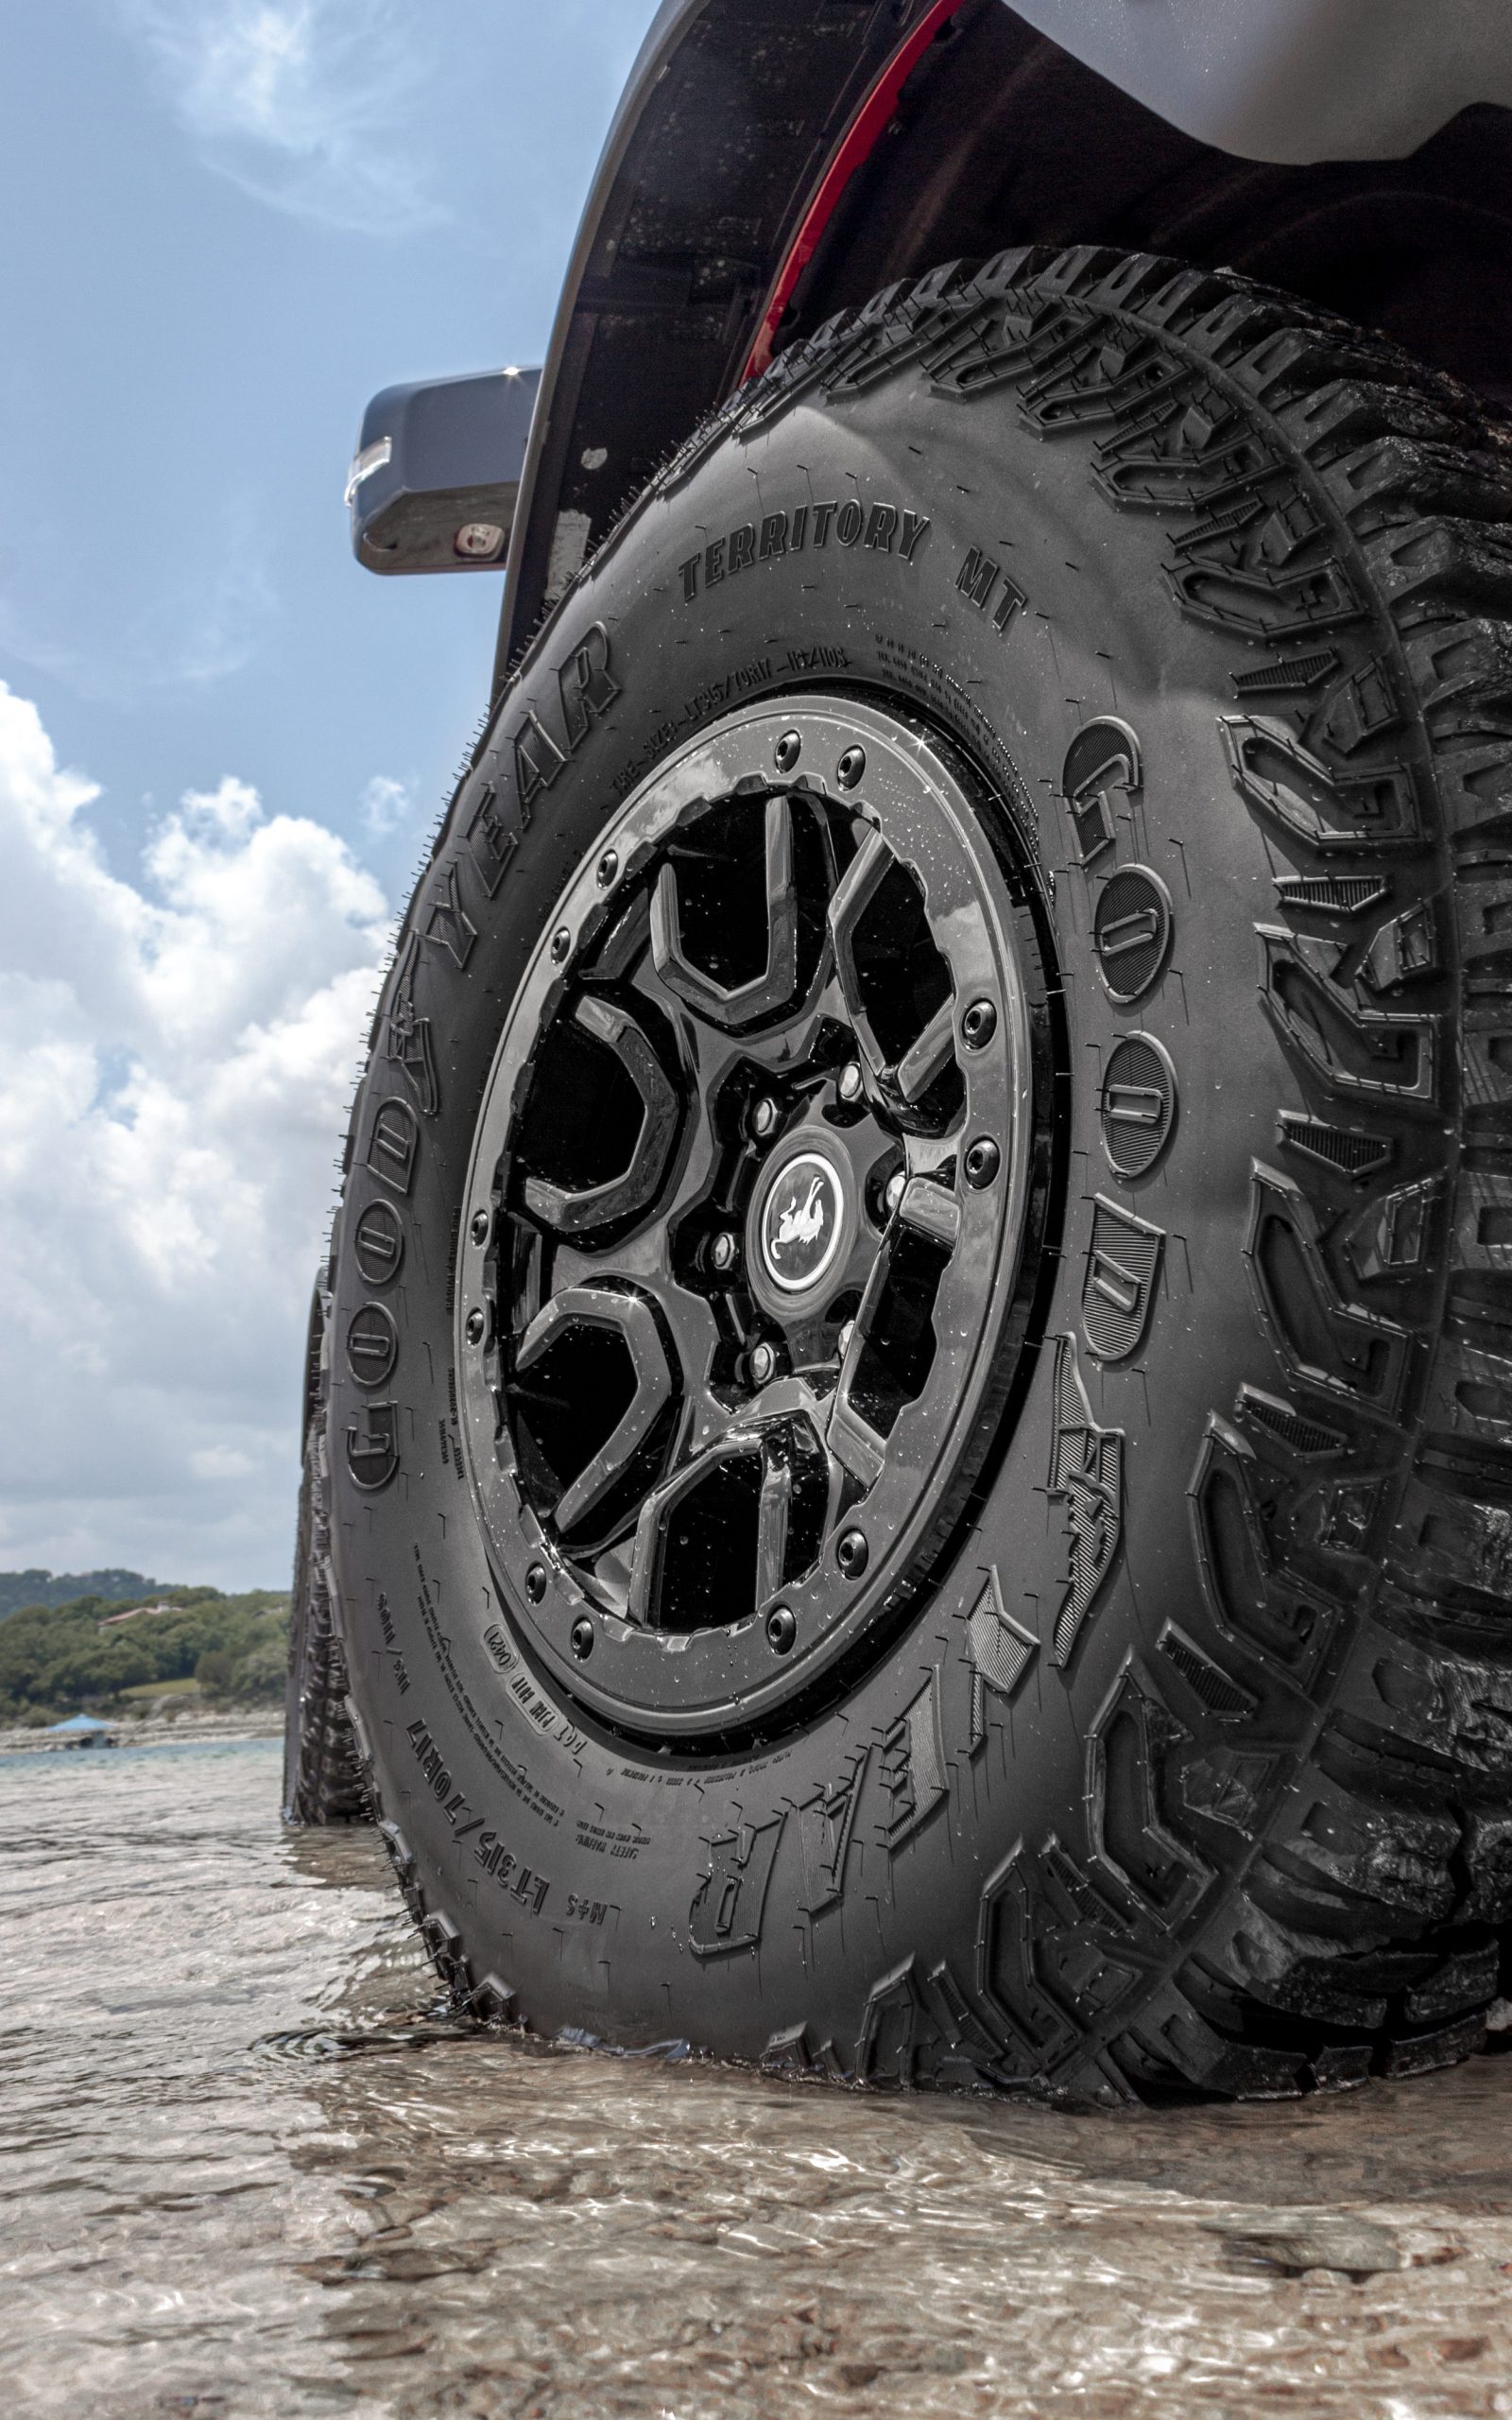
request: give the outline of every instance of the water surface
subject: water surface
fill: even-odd
[[[0,2373],[7,2413],[137,2415],[494,2415],[507,2420],[760,2420],[778,2414],[1013,2415],[1013,2420],[1249,2420],[1269,2411],[1365,2420],[1469,2420],[1512,2413],[1512,2058],[1482,2058],[1442,2075],[1302,2103],[1156,2114],[1067,2115],[982,2099],[880,2096],[485,2037],[442,2020],[371,1833],[287,1837],[277,1824],[277,1748],[256,1741],[0,1758]]]

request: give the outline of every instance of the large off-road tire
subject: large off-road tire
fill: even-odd
[[[444,1977],[479,2010],[633,2046],[680,2036],[718,2053],[877,2082],[1031,2081],[1051,2090],[1279,2092],[1446,2063],[1481,2040],[1512,1895],[1512,572],[1507,446],[1461,390],[1286,299],[1163,263],[1074,251],[940,271],[834,323],[738,395],[654,480],[539,635],[460,786],[402,932],[352,1126],[334,1266],[328,1444],[332,1554],[359,1739],[398,1872]]]
[[[326,1413],[330,1302],[323,1285],[317,1288],[312,1304],[306,1341],[302,1463],[294,1567],[286,1695],[283,1809],[285,1822],[301,1827],[368,1820],[370,1804],[347,1708],[347,1673],[340,1637],[334,1620],[327,1504]]]

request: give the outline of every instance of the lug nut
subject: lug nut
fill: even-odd
[[[889,1217],[895,1214],[902,1201],[907,1183],[906,1171],[899,1168],[888,1181],[884,1193],[885,1207]]]
[[[486,1312],[479,1306],[475,1306],[468,1312],[465,1326],[465,1333],[468,1343],[474,1347],[481,1346],[486,1337],[488,1324]]]
[[[843,1533],[836,1547],[836,1560],[841,1572],[848,1579],[857,1579],[865,1573],[869,1557],[869,1549],[865,1534],[857,1529]]]
[[[997,1027],[997,1011],[989,1000],[978,999],[971,1003],[963,1015],[961,1028],[963,1038],[969,1049],[979,1050],[987,1045]]]
[[[968,1182],[974,1189],[982,1189],[990,1184],[999,1170],[1001,1156],[997,1143],[985,1135],[976,1139],[970,1145],[965,1155],[964,1166]]]
[[[841,757],[836,769],[837,782],[843,790],[853,789],[862,779],[866,769],[866,757],[864,750],[858,746],[847,750]]]
[[[734,1237],[729,1231],[722,1231],[713,1236],[710,1250],[710,1256],[713,1267],[721,1273],[733,1268],[736,1256],[736,1246]]]
[[[586,1660],[592,1653],[594,1644],[595,1634],[593,1622],[587,1616],[578,1617],[573,1624],[570,1635],[570,1643],[574,1656],[578,1660]]]
[[[772,1347],[764,1341],[753,1347],[750,1357],[751,1376],[758,1386],[764,1386],[772,1378],[776,1366],[776,1356]]]
[[[790,730],[778,738],[774,752],[776,765],[779,770],[786,774],[798,764],[801,752],[801,738],[798,732]]]
[[[601,857],[596,872],[596,877],[599,887],[607,889],[614,882],[619,870],[619,860],[616,853],[610,849]]]
[[[566,926],[557,928],[553,935],[550,946],[550,954],[554,962],[559,964],[565,960],[569,953],[571,945],[571,934]]]
[[[546,1593],[547,1576],[544,1565],[538,1562],[530,1564],[525,1574],[525,1589],[528,1599],[533,1604],[540,1604]]]
[[[488,1240],[490,1221],[489,1213],[485,1210],[479,1209],[472,1219],[470,1232],[473,1244],[481,1248]]]
[[[797,1636],[797,1620],[790,1608],[781,1604],[768,1616],[765,1628],[769,1643],[776,1654],[784,1655],[791,1651]]]
[[[850,1062],[844,1066],[839,1075],[837,1087],[840,1098],[847,1103],[852,1103],[860,1098],[863,1090],[863,1079],[862,1070],[858,1063]]]
[[[779,1113],[776,1102],[769,1097],[762,1097],[755,1102],[750,1115],[751,1131],[759,1138],[764,1138],[771,1134],[777,1125]]]

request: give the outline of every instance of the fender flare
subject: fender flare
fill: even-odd
[[[1016,13],[1102,77],[1194,139],[1245,159],[1286,164],[1406,157],[1462,109],[1476,102],[1512,103],[1512,46],[1503,0],[1010,0]]]
[[[513,661],[628,494],[637,491],[671,446],[737,382],[780,303],[773,295],[828,181],[843,182],[883,130],[906,74],[964,0],[851,0],[817,12],[812,1],[662,0],[620,98],[578,228],[541,376],[511,539],[495,666],[496,696]],[[631,214],[637,218],[635,259],[621,257]]]
[[[790,297],[850,180],[868,159],[931,44],[999,10],[996,0],[662,0],[621,95],[578,228],[543,369],[515,510],[494,670],[495,700],[515,660],[618,512],[682,437],[770,353]],[[1512,102],[1512,47],[1503,41],[1504,0],[1008,0],[1021,23],[1192,138],[1232,159],[1292,164],[1400,159],[1475,101]]]

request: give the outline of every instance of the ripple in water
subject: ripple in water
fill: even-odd
[[[641,2060],[482,2034],[441,2016],[370,1833],[286,1837],[277,1824],[277,1748],[255,1742],[0,1759],[4,2169],[0,2178],[0,2362],[9,2411],[26,2415],[344,2415],[427,2420],[441,2412],[521,2420],[765,2420],[799,2412],[1061,2420],[1249,2420],[1270,2407],[1347,2420],[1477,2420],[1512,2410],[1512,2059],[1332,2100],[1148,2115],[1060,2114],[1002,2101],[850,2094],[719,2070],[671,2043]]]

